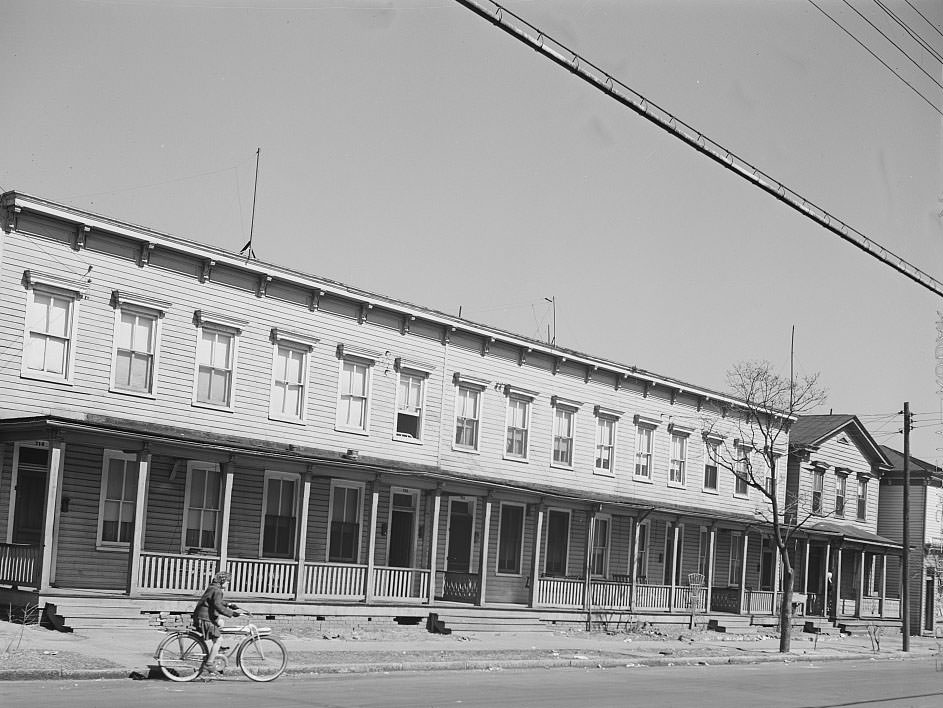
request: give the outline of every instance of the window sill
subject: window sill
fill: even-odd
[[[456,452],[479,455],[480,451],[475,448],[458,446],[453,443],[451,449]]]
[[[702,488],[702,492],[707,494],[716,495],[719,493],[717,489],[711,488]]]
[[[122,389],[113,386],[109,388],[109,393],[125,396],[128,396],[145,399],[156,400],[156,395],[150,392],[138,391]]]
[[[104,545],[100,542],[96,544],[96,551],[127,554],[130,548],[130,544]]]
[[[502,460],[518,463],[528,463],[531,461],[526,457],[510,456],[506,454],[502,456]]]
[[[735,493],[734,492],[733,497],[737,499],[748,499],[750,495],[746,494],[739,494]]]
[[[598,468],[594,468],[593,473],[594,475],[604,477],[611,478],[615,478],[615,473],[611,470],[602,469]]]
[[[572,464],[569,465],[557,462],[551,462],[550,467],[554,469],[560,469],[569,471],[573,471],[574,468]]]
[[[523,577],[523,574],[520,572],[511,572],[499,571],[495,570],[495,575],[499,577]]]
[[[633,476],[633,481],[645,484],[653,484],[651,477]]]
[[[69,386],[75,386],[71,379],[56,375],[46,374],[42,372],[21,371],[20,376],[26,379],[42,381],[50,383],[54,383]]]
[[[392,439],[393,441],[412,445],[423,445],[423,442],[421,438],[414,438],[414,437],[396,434],[394,433]]]
[[[306,426],[307,422],[303,419],[286,417],[270,413],[268,417],[269,420],[286,423],[298,426]]]
[[[668,488],[679,489],[685,489],[686,485],[684,483],[674,482],[668,482],[667,485]]]
[[[369,437],[369,431],[360,428],[347,427],[340,425],[335,425],[335,431],[365,437]]]
[[[227,413],[233,413],[234,409],[230,406],[213,404],[208,402],[192,401],[191,406],[193,407]]]

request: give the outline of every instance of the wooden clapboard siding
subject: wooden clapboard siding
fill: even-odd
[[[935,545],[938,549],[943,542],[943,488],[935,485],[924,486],[924,507],[925,531],[923,537],[923,542]]]
[[[10,503],[12,479],[13,449],[13,443],[9,442],[0,442],[0,537],[4,542],[8,542],[7,534],[9,514],[11,514]]]
[[[328,558],[328,517],[330,501],[330,477],[318,477],[312,478],[311,495],[309,503],[308,538],[306,552],[306,560],[310,562],[326,562]]]
[[[97,540],[103,457],[103,449],[70,443],[65,451],[66,460],[64,476],[62,482],[62,496],[69,498],[69,512],[59,514],[59,535],[56,562],[55,583],[59,586],[110,589],[123,589],[126,585],[130,549],[98,550],[95,545]]]
[[[187,472],[185,461],[178,465],[175,473],[175,459],[166,456],[152,455],[147,492],[147,502],[143,543],[143,550],[152,552],[176,554],[182,552],[185,496]]]
[[[260,557],[264,470],[239,466],[234,474],[230,518],[228,556],[235,558],[255,559]]]
[[[486,591],[486,600],[490,602],[505,603],[527,603],[529,594],[527,580],[531,574],[532,555],[533,526],[536,522],[536,514],[527,515],[525,506],[522,529],[521,571],[516,574],[499,574],[497,570],[500,535],[500,523],[501,505],[499,501],[495,500],[492,507],[492,520],[489,540]]]

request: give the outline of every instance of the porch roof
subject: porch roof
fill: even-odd
[[[570,502],[585,506],[604,504],[621,507],[628,512],[673,514],[748,526],[769,526],[768,522],[751,514],[712,510],[696,506],[662,502],[656,503],[631,496],[580,491],[576,489],[536,483],[498,481],[477,475],[439,467],[364,456],[353,460],[336,451],[212,433],[114,417],[69,412],[21,418],[0,419],[0,440],[42,439],[54,431],[104,435],[128,439],[125,443],[145,447],[158,444],[226,454],[262,457],[303,464],[378,474],[423,477],[434,483],[450,482],[478,486],[486,490],[500,490]]]
[[[805,529],[808,533],[835,537],[836,536],[848,541],[876,545],[884,546],[898,550],[902,549],[902,545],[895,541],[863,529],[848,525],[823,521],[812,524]]]

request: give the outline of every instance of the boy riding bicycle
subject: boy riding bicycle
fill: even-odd
[[[221,635],[220,628],[225,625],[223,617],[239,616],[242,612],[235,604],[224,602],[224,587],[231,579],[231,573],[224,571],[215,575],[197,603],[192,615],[193,627],[202,634],[208,642],[212,642],[206,662],[208,668],[212,671],[221,642]]]

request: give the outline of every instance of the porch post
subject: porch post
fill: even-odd
[[[810,548],[809,540],[807,537],[804,541],[804,554],[803,577],[803,594],[808,594],[808,572]]]
[[[741,568],[739,613],[744,614],[745,609],[746,595],[747,554],[748,548],[748,532],[744,531],[742,538],[742,553]]]
[[[587,519],[584,562],[583,597],[583,610],[588,613],[591,608],[591,575],[593,540],[596,517],[596,507],[594,506],[591,510],[587,511],[586,516]]]
[[[297,547],[297,556],[294,598],[297,603],[305,600],[306,576],[306,547],[310,500],[310,495],[312,479],[310,471],[304,474],[302,479],[300,512],[298,521],[297,536],[298,540]]]
[[[140,559],[146,515],[146,493],[151,457],[150,452],[146,449],[138,454],[138,469],[134,516],[128,574],[128,596],[133,597],[139,596],[140,580]]]
[[[430,548],[430,559],[429,564],[430,574],[427,600],[429,604],[433,604],[435,597],[438,536],[441,506],[441,489],[436,488],[433,498],[433,509]]]
[[[778,544],[774,544],[774,567],[773,590],[774,594],[773,607],[773,614],[777,614],[776,603],[776,598],[779,597],[780,602],[782,602],[781,589],[782,582],[781,565],[781,553]]]
[[[842,566],[842,550],[840,546],[836,550],[835,558],[836,560],[836,570],[835,577],[833,578],[835,618],[839,616],[840,610],[841,594],[840,590]]]
[[[635,608],[637,592],[637,588],[639,580],[638,575],[639,549],[639,537],[641,522],[636,516],[633,521],[631,535],[630,578],[631,582],[630,591],[630,611],[634,612]]]
[[[529,605],[532,608],[539,604],[539,590],[538,585],[540,581],[541,545],[545,510],[542,504],[537,507],[537,512],[534,533],[534,537],[532,549],[531,584],[530,590]]]
[[[829,573],[831,573],[831,543],[826,543],[826,551],[824,569],[825,567],[825,578],[821,580],[823,591],[823,606],[822,616],[828,617],[829,613],[828,609],[832,600],[832,588],[828,582]]]
[[[65,444],[60,441],[50,441],[49,453],[46,496],[43,520],[43,538],[38,583],[41,592],[49,589],[55,574],[60,493],[64,468]]]
[[[485,604],[486,592],[486,586],[488,563],[488,553],[490,530],[492,507],[492,499],[488,495],[485,499],[483,525],[479,556],[479,591],[477,601],[477,606],[482,606]]]
[[[881,618],[885,618],[886,592],[886,573],[887,553],[882,554],[882,572],[881,581],[880,604],[880,614]]]
[[[858,555],[859,563],[858,584],[858,588],[856,600],[856,616],[860,618],[863,616],[862,607],[863,607],[864,591],[865,569],[865,554],[864,549],[860,550]]]
[[[673,531],[670,576],[669,612],[675,611],[675,598],[677,582],[677,558],[680,527],[676,520],[673,526]]]
[[[230,522],[232,492],[234,477],[234,463],[230,461],[222,464],[223,480],[223,493],[220,535],[218,572],[226,570],[228,559],[228,541]]]
[[[368,543],[367,570],[366,571],[366,585],[364,593],[366,603],[369,604],[373,601],[375,588],[374,584],[375,564],[374,558],[376,546],[376,537],[379,494],[379,479],[375,478],[372,484],[371,503]]]
[[[712,588],[714,580],[714,568],[716,549],[716,526],[712,525],[709,532],[708,558],[707,563],[706,591],[705,604],[705,612],[709,613],[711,609]]]

